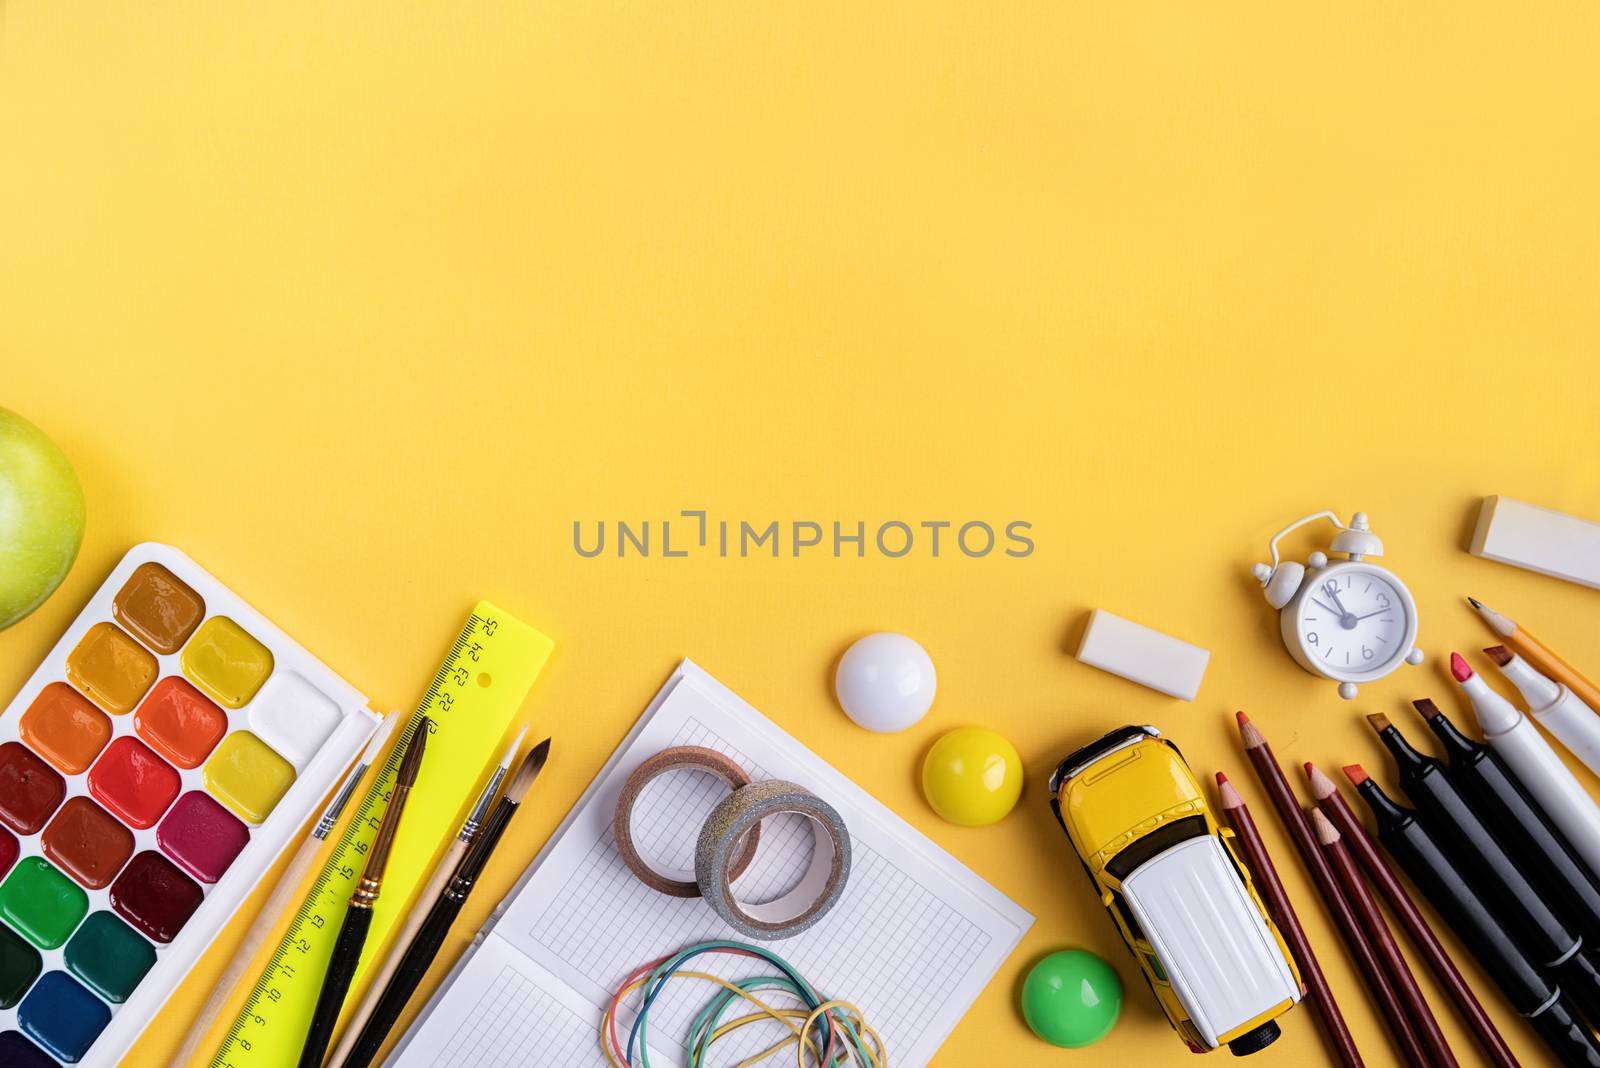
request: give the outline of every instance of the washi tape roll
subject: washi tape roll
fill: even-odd
[[[833,807],[800,786],[780,780],[769,780],[738,788],[712,811],[701,831],[696,850],[696,873],[701,896],[726,923],[746,936],[767,940],[787,938],[805,931],[830,911],[844,893],[851,862],[851,842],[843,820]],[[790,812],[810,819],[815,843],[809,868],[792,889],[770,902],[748,903],[739,901],[730,886],[740,873],[733,864],[741,842],[753,833],[763,819]]]
[[[625,782],[617,803],[613,823],[616,847],[625,864],[642,883],[654,890],[671,896],[689,898],[700,896],[699,884],[689,873],[668,873],[655,870],[640,856],[632,835],[632,816],[640,794],[649,783],[666,772],[678,770],[699,771],[713,776],[735,791],[750,784],[749,776],[729,757],[712,749],[690,746],[678,746],[661,751],[640,764]],[[758,823],[742,838],[729,863],[730,879],[737,879],[751,863],[759,843],[760,831]]]

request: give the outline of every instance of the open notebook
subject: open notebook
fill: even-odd
[[[824,994],[853,1000],[883,1037],[891,1065],[912,1068],[926,1064],[1026,932],[1034,918],[687,660],[679,666],[526,873],[496,910],[387,1062],[400,1068],[562,1066],[605,1068],[597,1034],[602,1012],[616,985],[638,965],[699,940],[739,937],[700,900],[664,897],[638,883],[615,852],[610,822],[623,782],[640,762],[668,746],[690,744],[717,749],[736,759],[755,779],[783,778],[805,786],[837,807],[852,834],[853,869],[845,896],[823,920],[800,936],[770,943]],[[679,772],[649,784],[635,809],[634,834],[640,851],[658,870],[690,870],[698,827],[726,789],[707,776]],[[744,900],[763,900],[782,892],[806,867],[811,832],[802,817],[781,816],[766,823],[756,861],[735,886]],[[651,1009],[650,1060],[658,1066],[682,1066],[682,1036],[711,992],[706,984],[685,980],[673,983]],[[776,1038],[769,1027],[749,1027],[718,1044],[718,1054],[732,1060],[758,1052]],[[746,964],[700,959],[725,976],[749,974]]]

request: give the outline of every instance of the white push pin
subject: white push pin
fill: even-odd
[[[881,632],[858,639],[843,655],[836,671],[835,690],[838,701],[848,716],[861,727],[880,733],[901,731],[917,723],[929,710],[936,694],[936,672],[930,656],[915,640],[900,634]]]

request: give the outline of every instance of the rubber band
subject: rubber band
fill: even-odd
[[[610,1068],[650,1068],[648,1034],[650,1009],[673,979],[695,979],[719,988],[692,1021],[683,1043],[687,1068],[705,1068],[713,1045],[731,1035],[756,1024],[778,1024],[789,1033],[761,1052],[740,1061],[736,1068],[750,1068],[793,1046],[797,1068],[887,1068],[887,1056],[880,1035],[866,1023],[863,1011],[845,1000],[824,998],[787,961],[763,947],[724,940],[696,944],[638,967],[625,978],[608,1003],[600,1025],[600,1043]],[[691,960],[709,953],[751,958],[772,966],[778,974],[761,974],[737,980],[686,968]],[[624,1046],[618,1033],[617,1016],[625,999],[639,991],[642,998]],[[738,1001],[759,1010],[724,1021],[725,1013]],[[769,991],[794,1001],[798,1007],[778,1006],[756,993]]]

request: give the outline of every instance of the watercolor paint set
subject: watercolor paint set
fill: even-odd
[[[380,722],[363,696],[182,553],[168,546],[146,542],[129,551],[0,717],[0,1064],[13,1068],[64,1064],[115,1065],[316,809]]]

